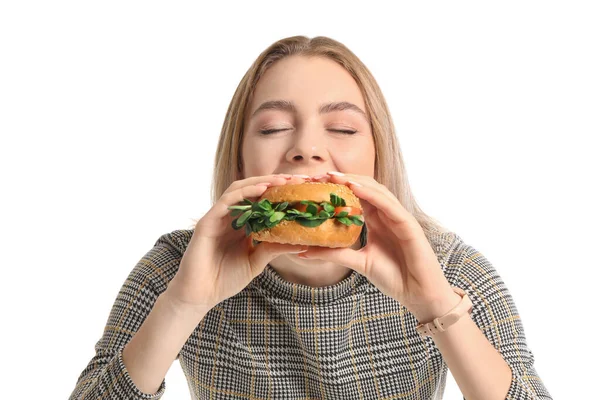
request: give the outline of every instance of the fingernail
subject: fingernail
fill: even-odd
[[[349,183],[356,186],[361,187],[362,187],[362,185],[353,181],[349,180],[348,183]]]
[[[294,174],[293,177],[304,178],[311,178],[308,175]]]
[[[344,176],[344,174],[340,172],[334,171],[329,171],[328,174],[336,176]]]
[[[290,252],[288,253],[290,254],[296,254],[303,253],[308,251],[308,249],[303,250]]]
[[[265,183],[259,183],[255,185],[257,186],[269,186],[272,184],[269,182],[263,182]]]
[[[321,179],[327,176],[326,174],[320,174],[322,175],[313,176],[312,179]]]

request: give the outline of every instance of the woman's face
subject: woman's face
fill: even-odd
[[[360,89],[350,74],[334,61],[320,57],[290,56],[278,61],[270,67],[258,82],[247,113],[242,148],[242,177],[246,177],[281,173],[313,175],[324,174],[329,171],[337,171],[374,177],[375,149],[370,124],[367,120],[365,104]],[[276,132],[260,132],[267,130],[279,130]]]

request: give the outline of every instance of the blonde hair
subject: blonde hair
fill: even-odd
[[[268,68],[281,59],[294,55],[313,57],[326,57],[338,63],[348,71],[359,86],[365,101],[367,115],[371,122],[371,128],[375,144],[376,156],[374,174],[374,179],[388,188],[396,197],[408,212],[412,214],[421,226],[426,234],[449,232],[438,221],[428,215],[419,207],[411,190],[402,155],[390,113],[383,95],[376,81],[370,72],[357,56],[341,43],[327,37],[319,36],[311,39],[305,36],[292,36],[275,42],[260,54],[241,80],[229,105],[221,131],[215,158],[211,191],[211,200],[213,206],[229,186],[235,181],[244,178],[241,174],[242,159],[241,151],[245,117],[250,100],[258,81]]]

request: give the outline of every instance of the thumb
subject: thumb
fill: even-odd
[[[261,273],[269,262],[283,254],[296,254],[307,250],[309,246],[303,245],[282,244],[278,243],[262,242],[252,248],[252,252],[249,257],[250,266],[254,277],[255,277]]]

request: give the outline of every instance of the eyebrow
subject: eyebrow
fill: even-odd
[[[358,114],[368,122],[368,119],[366,114],[361,108],[354,104],[346,101],[341,101],[339,102],[333,102],[322,104],[319,108],[319,114],[323,114],[332,112],[349,110]],[[278,110],[293,113],[297,113],[297,108],[293,102],[285,100],[270,100],[262,103],[252,114],[251,118],[253,118],[262,111],[269,110]]]

